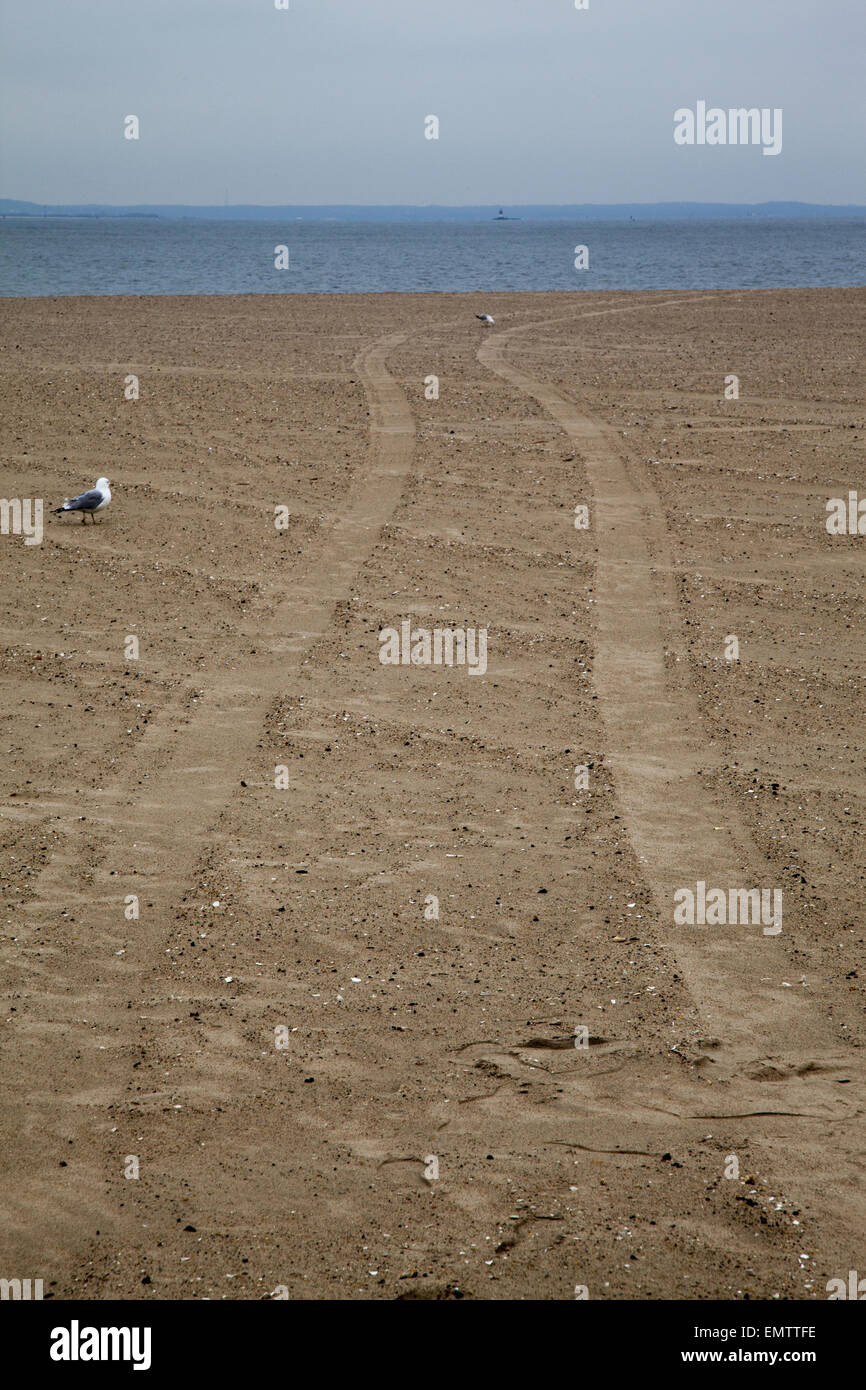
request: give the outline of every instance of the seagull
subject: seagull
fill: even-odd
[[[54,514],[76,511],[82,511],[82,524],[84,524],[86,515],[90,513],[95,525],[95,513],[107,507],[111,500],[111,494],[107,477],[101,477],[97,481],[94,489],[89,490],[71,499],[67,499],[62,506],[52,510]]]
[[[487,314],[477,314],[476,318],[488,325],[493,326],[495,321],[491,315]]]

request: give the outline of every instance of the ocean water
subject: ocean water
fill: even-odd
[[[16,297],[115,294],[199,294],[324,292],[690,289],[850,286],[866,283],[866,218],[760,218],[688,221],[597,221],[359,222],[291,220],[268,222],[181,220],[154,218],[7,217],[0,220],[0,295]],[[575,269],[575,247],[588,247],[589,268]],[[288,247],[288,269],[275,269],[275,247]]]

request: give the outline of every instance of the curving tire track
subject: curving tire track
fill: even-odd
[[[165,949],[171,923],[208,846],[219,837],[216,824],[257,755],[257,746],[270,702],[281,693],[303,656],[331,624],[335,604],[345,596],[396,506],[414,457],[414,425],[407,401],[385,366],[387,355],[406,335],[390,334],[361,349],[355,362],[370,404],[370,463],[346,494],[338,519],[276,612],[272,632],[259,634],[262,657],[253,668],[196,677],[204,687],[194,718],[180,726],[176,707],[163,709],[132,756],[137,768],[152,768],[143,794],[137,794],[130,760],[103,790],[81,795],[58,825],[63,844],[34,882],[35,897],[25,909],[27,924],[9,958],[5,997],[16,1000],[17,1082],[3,1099],[4,1132],[18,1137],[4,1148],[0,1242],[5,1264],[51,1278],[68,1263],[82,1269],[81,1250],[94,1231],[111,1232],[119,1218],[107,1193],[106,1172],[122,1162],[112,1138],[110,1106],[121,1099],[142,1045],[139,1002],[148,996],[163,1000],[177,981],[167,971]],[[141,895],[143,912],[132,933],[123,918],[122,901],[128,891]],[[64,962],[74,957],[80,980],[82,957],[87,963],[87,989],[72,985]],[[53,1076],[51,1093],[34,1093],[27,1078],[31,1074]],[[163,1104],[179,1090],[176,1078],[169,1091],[150,1093],[149,1101]],[[44,930],[51,945],[41,945],[38,931]]]
[[[790,969],[785,935],[764,938],[759,927],[678,927],[673,924],[673,894],[701,879],[724,888],[763,885],[764,863],[730,803],[718,807],[704,784],[707,772],[719,764],[718,754],[701,736],[701,714],[683,667],[666,668],[665,649],[678,622],[669,544],[660,500],[639,467],[626,464],[615,430],[584,413],[552,386],[510,363],[505,350],[522,331],[545,326],[536,322],[488,337],[476,354],[482,365],[537,401],[563,429],[585,464],[592,494],[591,501],[591,525],[597,546],[595,586],[597,633],[593,677],[607,734],[605,747],[624,821],[660,913],[659,937],[674,958],[714,1041],[712,1059],[719,1104],[706,1107],[706,1081],[684,1072],[645,1092],[651,1107],[667,1117],[672,1100],[681,1116],[674,1126],[667,1118],[663,1134],[668,1148],[688,1134],[688,1122],[702,1117],[752,1123],[751,1142],[765,1151],[767,1172],[829,1231],[858,1231],[866,1217],[857,1131],[863,1114],[863,1063],[853,1051],[823,1044],[827,1026],[811,1003],[781,986]],[[784,1086],[762,1079],[766,1059],[780,1059]],[[803,1125],[794,1143],[779,1125]]]
[[[725,888],[761,886],[760,859],[731,806],[717,807],[703,784],[704,775],[719,762],[715,751],[700,740],[701,720],[694,693],[683,680],[673,681],[665,665],[665,621],[677,612],[662,505],[647,479],[623,460],[616,431],[587,415],[552,386],[509,362],[505,350],[519,334],[573,318],[520,326],[488,337],[476,353],[482,365],[537,401],[562,428],[585,463],[593,494],[591,523],[598,549],[596,584],[597,646],[594,674],[608,736],[607,759],[613,771],[630,836],[654,894],[662,921],[672,925],[665,943],[675,955],[710,1032],[722,1039],[723,1049],[714,1056],[731,1075],[756,1056],[772,1053],[812,1059],[819,1030],[810,1005],[780,985],[788,968],[783,937],[764,937],[759,927],[674,927],[674,892],[702,880]],[[587,318],[641,310],[643,302],[579,315]],[[665,302],[679,307],[693,301],[652,301],[654,310]]]

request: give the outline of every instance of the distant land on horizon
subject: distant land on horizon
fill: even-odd
[[[753,204],[682,202],[567,205],[483,205],[476,206],[370,205],[201,205],[148,204],[136,205],[89,204],[85,205],[45,204],[0,198],[0,217],[71,217],[108,218],[117,217],[239,221],[266,221],[283,220],[367,222],[482,221],[495,220],[500,210],[507,215],[501,220],[692,220],[790,217],[866,217],[866,205],[828,205],[799,202],[772,202]]]

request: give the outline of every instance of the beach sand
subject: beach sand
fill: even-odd
[[[43,545],[3,535],[2,955],[0,1276],[40,1278],[55,1299],[472,1298],[611,1299],[826,1298],[826,1282],[863,1265],[866,1200],[862,1183],[864,859],[864,536],[827,534],[827,499],[864,495],[863,290],[60,299],[3,301],[3,496],[46,499]],[[378,633],[409,618],[418,628],[488,628],[488,670],[381,664]],[[767,936],[761,924],[675,925],[674,893],[698,886],[782,891],[782,932]],[[47,511],[105,474],[115,499],[94,525]],[[139,377],[139,400],[123,399],[128,375]]]

